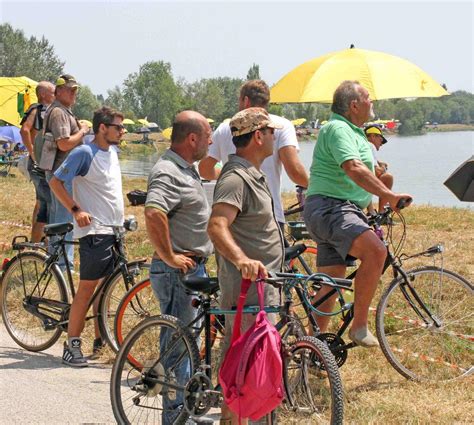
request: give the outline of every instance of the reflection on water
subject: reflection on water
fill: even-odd
[[[474,152],[474,132],[462,132],[431,133],[420,136],[405,137],[393,136],[387,137],[389,141],[379,152],[379,158],[385,162],[389,163],[389,170],[395,176],[394,190],[400,192],[407,192],[413,195],[415,204],[428,204],[436,206],[452,206],[468,208],[474,208],[472,204],[459,201],[443,184],[450,174],[464,161],[472,156]],[[120,159],[122,174],[130,176],[147,176],[159,157],[157,153],[150,155],[142,155]],[[300,142],[300,158],[308,170],[310,168],[315,141]],[[294,186],[284,173],[282,187],[283,191],[294,191]]]

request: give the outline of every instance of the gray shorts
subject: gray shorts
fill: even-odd
[[[359,235],[372,228],[368,225],[367,217],[360,208],[351,202],[337,199],[321,195],[311,195],[305,200],[304,218],[308,232],[318,245],[317,266],[321,266],[346,265],[354,259],[348,255],[353,242]]]
[[[113,272],[115,260],[114,246],[115,238],[113,235],[105,235],[99,234],[97,235],[88,235],[79,239],[80,269],[80,280],[96,280],[107,276]]]

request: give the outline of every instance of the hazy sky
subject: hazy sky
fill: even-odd
[[[445,83],[450,91],[461,89],[473,92],[473,1],[394,1],[382,0],[370,2],[352,1],[210,1],[111,1],[77,2],[67,0],[47,2],[41,1],[29,2],[0,0],[0,21],[23,30],[27,36],[45,36],[53,45],[58,56],[66,62],[65,71],[74,75],[81,83],[89,86],[95,94],[106,94],[107,90],[122,83],[129,74],[138,71],[140,65],[148,61],[159,60],[170,62],[175,79],[181,77],[190,82],[202,78],[224,76],[245,78],[248,69],[254,62],[260,66],[261,77],[271,84],[276,82],[294,67],[317,56],[348,48],[352,42],[358,48],[385,52],[402,57],[416,64],[440,83]]]

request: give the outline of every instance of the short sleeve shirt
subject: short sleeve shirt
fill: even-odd
[[[278,221],[284,223],[285,221],[280,195],[282,174],[283,167],[278,154],[279,150],[287,146],[292,146],[299,150],[299,147],[295,129],[292,123],[288,119],[271,114],[269,114],[272,121],[282,125],[283,128],[275,130],[275,139],[273,155],[265,159],[261,167],[262,172],[267,176],[267,181],[274,203],[275,215]],[[232,137],[229,124],[228,122],[222,122],[212,135],[212,143],[209,148],[209,156],[225,164],[228,160],[229,155],[235,153],[236,149],[232,141]]]
[[[273,212],[271,195],[264,175],[245,159],[232,154],[222,170],[214,191],[213,205],[220,203],[230,204],[238,209],[238,214],[230,227],[230,231],[236,243],[249,258],[261,261],[270,270],[277,271],[281,270],[283,258],[284,246],[280,228]],[[238,284],[241,280],[241,273],[233,264],[224,258],[217,252],[219,271],[219,279],[229,279]]]
[[[148,179],[147,197],[145,207],[150,208],[156,208],[164,212],[167,216],[169,224],[169,230],[172,247],[175,252],[193,252],[198,255],[206,257],[212,254],[213,246],[207,234],[207,226],[210,214],[210,208],[198,173],[194,165],[190,164],[172,150],[167,150],[152,169]]]
[[[80,227],[74,221],[74,238],[80,238],[92,234],[113,234],[113,228],[104,225],[111,225],[122,226],[124,221],[124,207],[121,174],[117,152],[112,146],[107,150],[102,150],[95,143],[75,147],[54,174],[61,181],[72,182],[73,188],[73,198],[83,211],[89,212],[94,218],[89,226]]]
[[[55,100],[49,109],[45,118],[45,122],[48,127],[44,130],[47,132],[51,132],[55,141],[66,139],[75,134],[80,130],[77,120],[70,109],[65,107],[59,102]],[[55,171],[62,163],[68,155],[70,153],[58,149],[57,151],[55,160],[53,166],[53,171]]]
[[[317,194],[344,200],[349,200],[361,208],[366,208],[371,201],[372,195],[353,181],[344,171],[341,166],[345,161],[357,159],[363,162],[373,173],[374,165],[372,152],[363,130],[353,124],[343,117],[337,114],[333,114],[329,122],[321,128],[313,154],[308,191],[307,196]]]

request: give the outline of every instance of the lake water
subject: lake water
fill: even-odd
[[[474,132],[461,132],[429,133],[425,135],[408,137],[392,136],[387,137],[389,142],[383,146],[379,152],[379,158],[389,164],[389,171],[395,176],[394,190],[400,192],[406,192],[413,195],[415,205],[427,204],[435,206],[453,206],[474,209],[474,204],[459,201],[443,184],[450,174],[464,161],[472,156],[474,152]],[[148,156],[141,156],[134,159],[122,159],[121,164],[123,174],[133,176],[147,176],[159,156],[155,154]],[[299,157],[309,171],[311,163],[315,141],[301,141]],[[283,178],[282,189],[286,191],[294,191],[294,186],[285,174]]]

